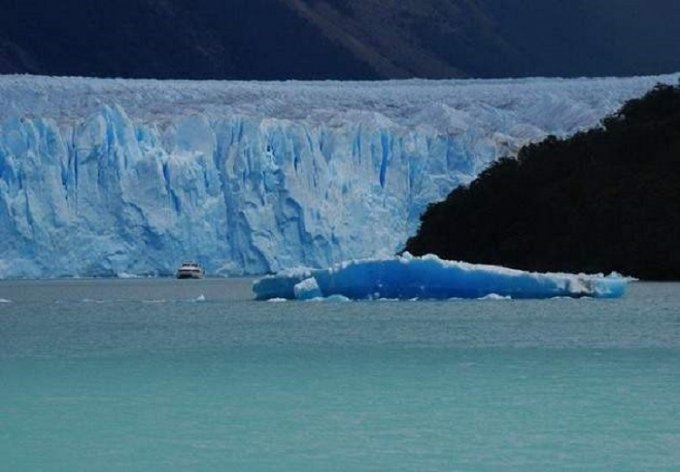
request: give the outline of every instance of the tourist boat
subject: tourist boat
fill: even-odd
[[[182,264],[177,271],[176,276],[179,279],[201,279],[204,275],[204,271],[198,263],[188,261],[182,263]]]

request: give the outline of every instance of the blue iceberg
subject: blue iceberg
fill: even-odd
[[[629,279],[615,274],[609,276],[559,273],[533,273],[497,266],[473,264],[443,260],[433,255],[414,257],[407,253],[401,256],[385,259],[367,259],[345,262],[326,269],[312,269],[302,268],[287,270],[275,275],[267,276],[255,282],[253,289],[257,300],[281,299],[306,300],[340,296],[355,300],[388,299],[408,300],[413,299],[449,299],[453,298],[474,299],[489,297],[509,297],[515,299],[541,299],[559,297],[572,297],[617,298],[623,296]]]

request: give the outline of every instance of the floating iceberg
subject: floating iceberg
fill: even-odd
[[[572,297],[617,298],[623,296],[629,279],[614,274],[609,276],[597,275],[553,273],[533,273],[496,266],[447,261],[431,255],[418,258],[407,254],[387,259],[368,259],[345,262],[326,269],[293,269],[262,278],[254,284],[253,289],[257,300],[280,299],[308,300],[336,296],[341,296],[356,300],[373,299],[443,299],[458,298],[473,299],[486,298],[541,299],[559,297]]]

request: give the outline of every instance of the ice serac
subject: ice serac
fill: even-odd
[[[105,80],[19,76],[0,76],[0,277],[101,276],[171,274],[183,259],[197,259],[209,274],[262,274],[296,266],[326,267],[346,259],[391,256],[416,229],[420,215],[429,203],[440,199],[457,186],[470,181],[497,158],[515,153],[521,145],[552,134],[563,136],[594,125],[629,98],[641,95],[658,82],[676,82],[679,75],[618,79],[538,79],[475,81],[403,81],[372,83],[306,82],[268,83]],[[301,287],[301,293],[313,293],[313,287]]]
[[[495,266],[469,264],[461,262],[444,261],[433,255],[418,258],[406,255],[383,259],[369,259],[344,262],[327,269],[292,269],[260,279],[252,286],[257,300],[277,299],[306,300],[340,296],[355,300],[388,299],[406,300],[417,299],[448,299],[452,298],[473,299],[487,298],[540,299],[559,297],[579,298],[583,297],[604,298],[617,298],[624,295],[628,279],[615,275],[608,276],[598,275],[546,273],[532,273]]]

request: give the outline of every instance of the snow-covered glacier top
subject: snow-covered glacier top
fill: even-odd
[[[267,273],[299,265],[318,267],[346,259],[392,255],[417,228],[418,218],[428,203],[441,199],[456,186],[468,182],[498,157],[514,154],[522,144],[553,134],[563,136],[594,125],[628,99],[643,94],[656,83],[677,83],[677,75],[628,78],[346,82],[205,82],[0,76],[0,276],[170,274],[183,259],[197,259],[211,274]]]
[[[117,104],[133,119],[161,124],[175,122],[178,116],[187,116],[197,113],[220,118],[236,115],[241,117],[295,121],[311,126],[339,127],[349,123],[393,127],[423,128],[445,133],[475,125],[466,120],[488,113],[499,116],[506,110],[521,124],[540,128],[553,127],[556,131],[573,132],[582,128],[588,120],[593,124],[598,122],[604,111],[614,111],[624,99],[639,95],[656,84],[677,82],[680,74],[663,76],[624,78],[595,78],[567,79],[556,78],[473,80],[402,80],[367,82],[323,81],[307,82],[174,81],[45,77],[21,75],[0,77],[0,119],[22,115],[52,118],[62,123],[80,123],[86,118],[101,111],[102,106]]]

